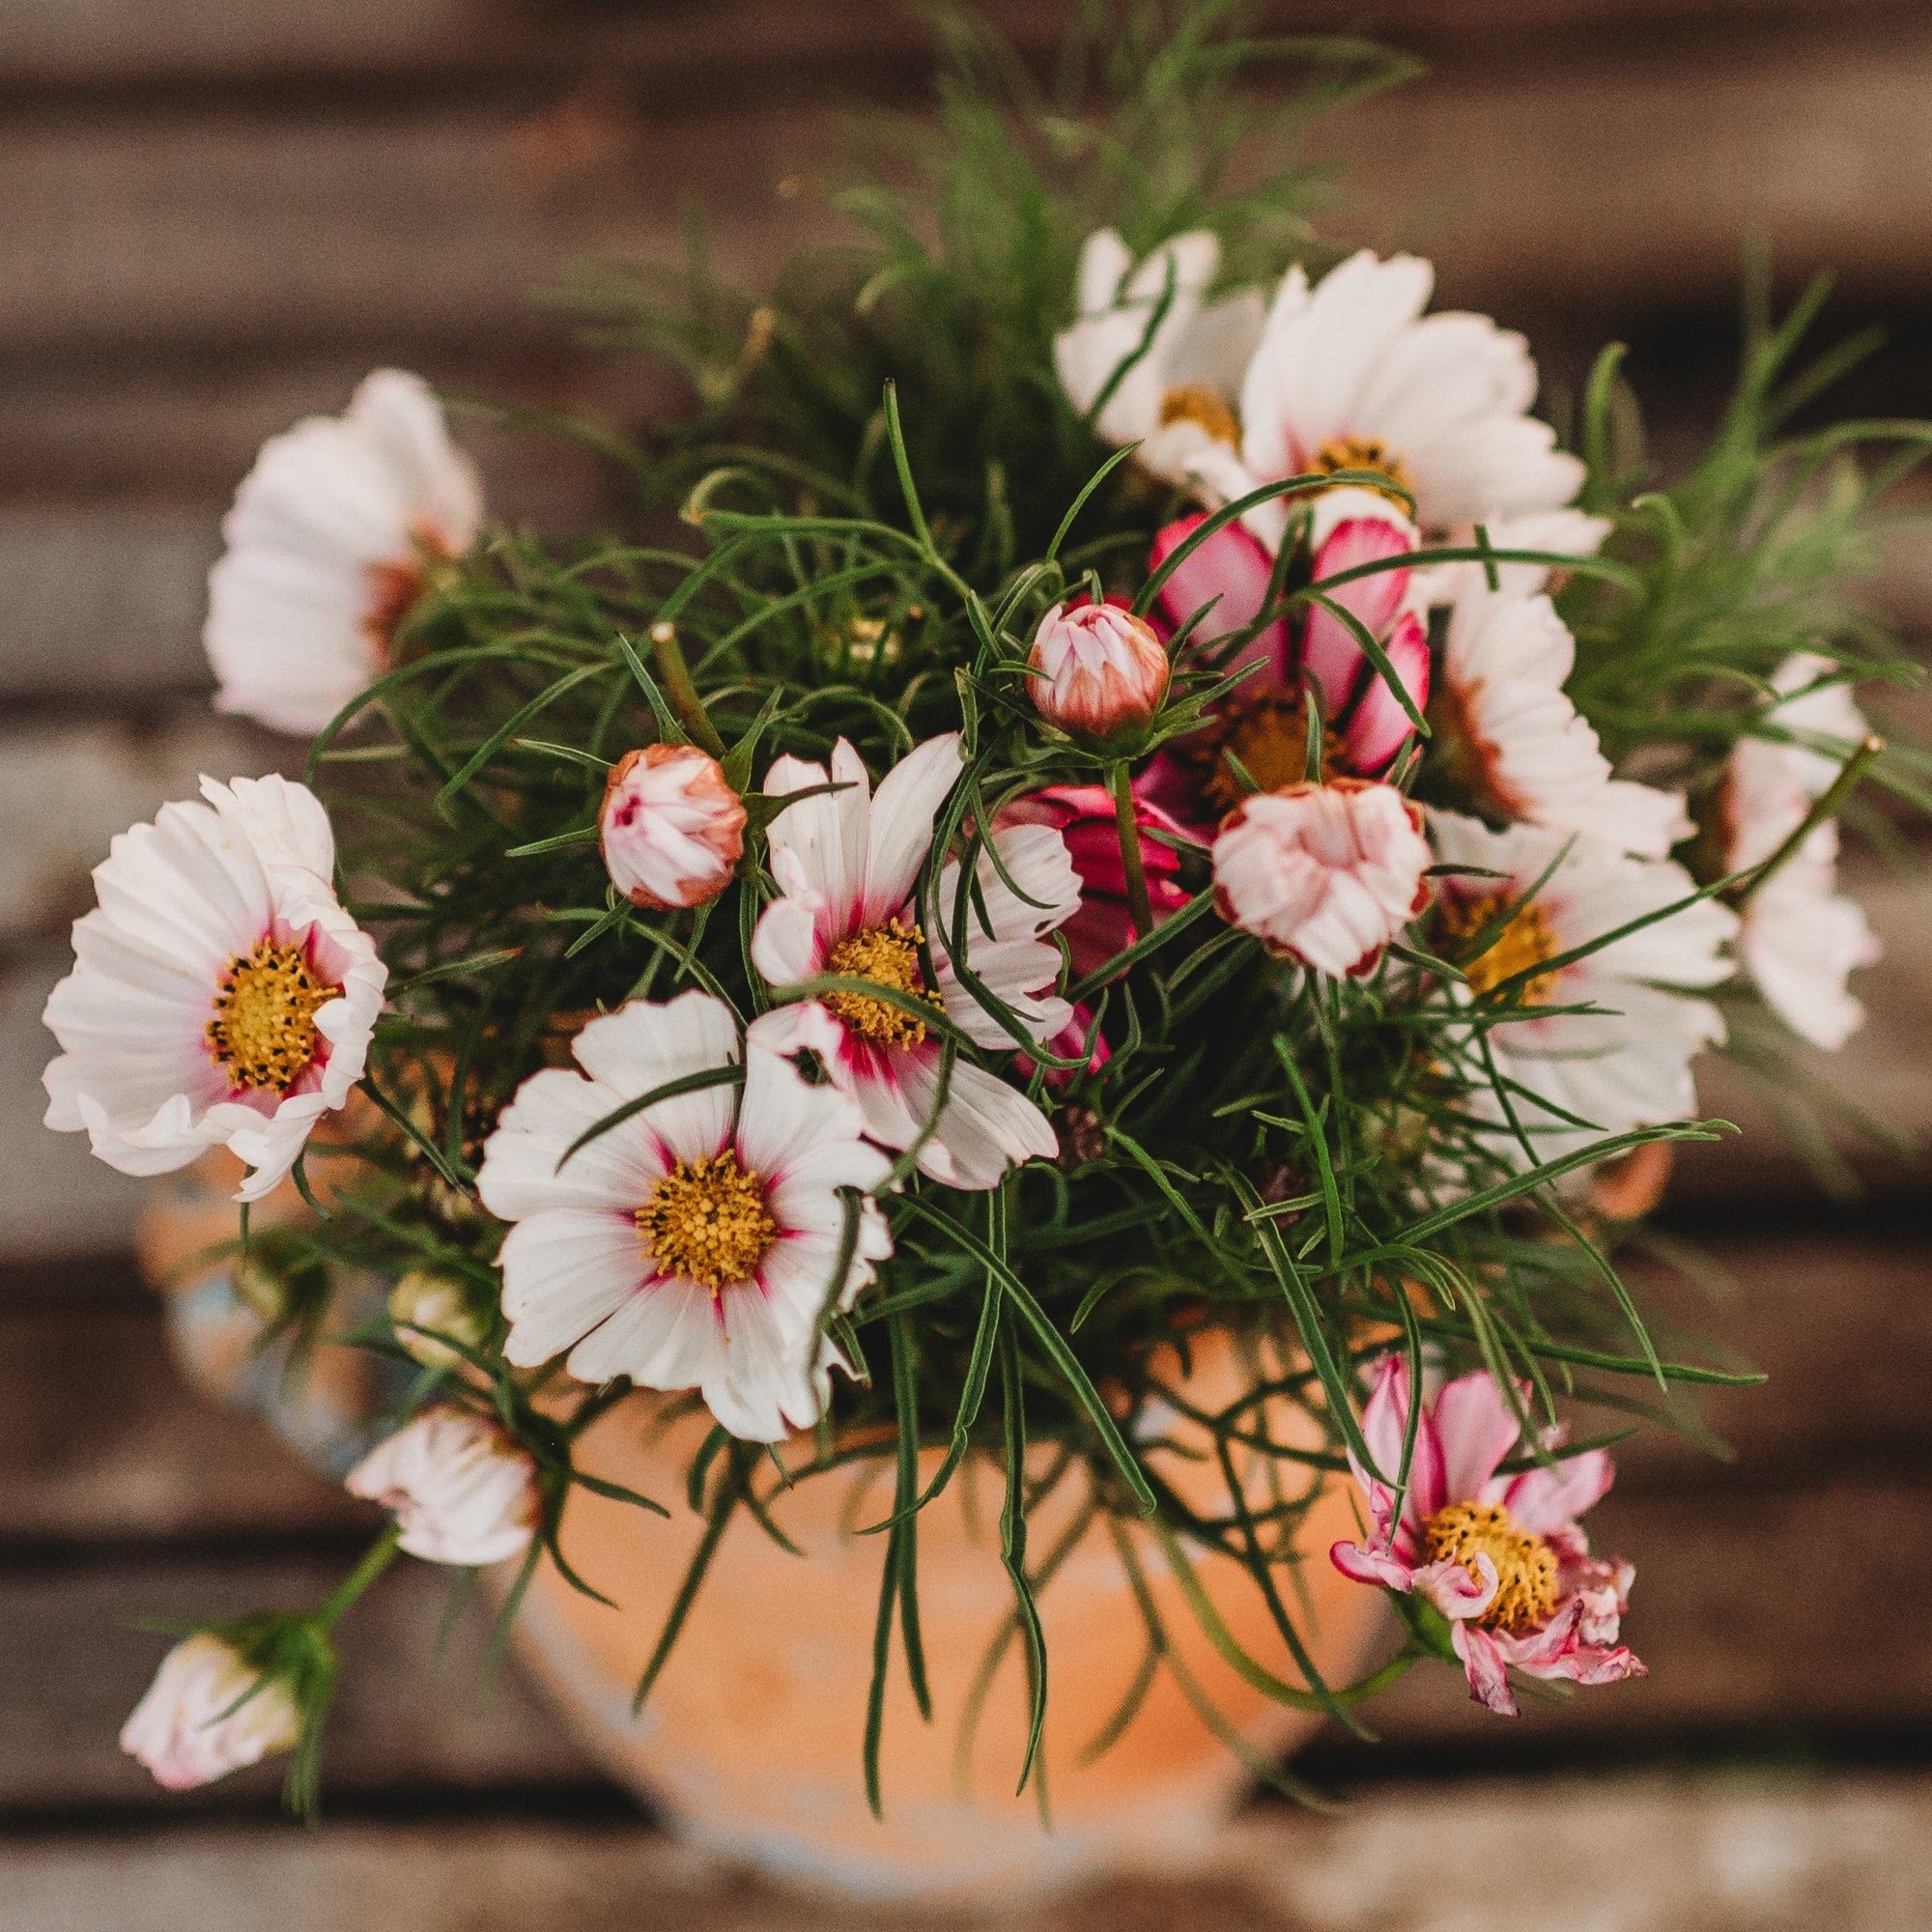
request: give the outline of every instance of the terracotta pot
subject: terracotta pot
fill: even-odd
[[[886,1462],[850,1465],[779,1493],[771,1514],[806,1557],[792,1556],[742,1514],[722,1540],[690,1620],[639,1717],[632,1697],[703,1526],[683,1503],[685,1469],[706,1428],[702,1418],[653,1431],[653,1404],[642,1398],[604,1416],[581,1445],[585,1467],[673,1506],[671,1521],[583,1492],[566,1515],[565,1555],[619,1610],[577,1593],[547,1564],[534,1580],[520,1622],[520,1650],[576,1733],[618,1777],[667,1812],[684,1835],[798,1884],[873,1898],[1032,1896],[1123,1863],[1173,1867],[1199,1854],[1253,1776],[1163,1670],[1113,1747],[1091,1761],[1086,1749],[1120,1710],[1148,1654],[1147,1627],[1110,1535],[1095,1522],[1040,1591],[1050,1688],[1043,1743],[1051,1829],[1043,1829],[1035,1793],[1015,1796],[1029,1711],[1024,1650],[1010,1641],[984,1701],[962,1779],[958,1738],[974,1679],[1014,1606],[997,1542],[1004,1473],[975,1457],[919,1519],[920,1603],[934,1714],[928,1726],[914,1705],[896,1632],[880,1754],[884,1822],[869,1814],[862,1776],[862,1744],[885,1538],[853,1533],[890,1515],[894,1479]],[[1329,1683],[1350,1682],[1382,1614],[1378,1594],[1343,1579],[1325,1557],[1330,1542],[1357,1531],[1348,1478],[1319,1477],[1296,1570],[1276,1577]],[[1181,1665],[1248,1743],[1269,1755],[1290,1749],[1321,1720],[1275,1704],[1230,1669],[1203,1634],[1151,1534],[1133,1530],[1134,1547]],[[1197,1558],[1199,1574],[1238,1642],[1271,1672],[1300,1682],[1263,1600],[1238,1565]],[[1037,1568],[1081,1513],[1086,1484],[1072,1474],[1029,1516],[1030,1559]],[[1202,1511],[1227,1505],[1212,1466],[1164,1455],[1162,1472]],[[1226,1365],[1194,1380],[1230,1384]]]

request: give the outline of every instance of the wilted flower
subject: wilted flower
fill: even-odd
[[[292,1748],[299,1736],[302,1717],[290,1686],[279,1677],[267,1677],[225,1639],[203,1632],[182,1640],[164,1659],[151,1686],[125,1723],[120,1738],[121,1748],[141,1762],[165,1788],[180,1791],[206,1784],[272,1753]]]
[[[1596,1449],[1505,1476],[1498,1468],[1520,1444],[1520,1422],[1492,1377],[1479,1371],[1451,1381],[1420,1408],[1399,1512],[1394,1483],[1403,1463],[1411,1402],[1408,1364],[1399,1356],[1382,1361],[1362,1418],[1362,1435],[1378,1466],[1372,1474],[1350,1451],[1351,1467],[1368,1502],[1374,1531],[1366,1545],[1337,1542],[1330,1552],[1335,1566],[1353,1579],[1423,1598],[1447,1621],[1475,1699],[1501,1716],[1518,1714],[1507,1672],[1597,1685],[1644,1674],[1642,1663],[1616,1640],[1634,1572],[1629,1564],[1595,1559],[1577,1519],[1609,1489],[1614,1472],[1607,1454]],[[1563,1446],[1563,1431],[1545,1431],[1539,1446],[1550,1452]]]
[[[1425,873],[1431,862],[1420,811],[1393,786],[1342,778],[1323,785],[1304,782],[1248,798],[1226,816],[1212,848],[1215,897],[1223,918],[1259,937],[1269,952],[1330,977],[1362,976],[1373,970],[1384,949],[1428,903],[1430,892]]]
[[[600,814],[600,840],[604,861],[613,882],[634,903],[659,911],[693,907],[714,898],[729,882],[742,856],[747,810],[715,758],[694,745],[656,744],[627,753],[611,770]]]
[[[469,1567],[489,1565],[518,1554],[527,1547],[538,1520],[539,1497],[531,1460],[494,1420],[447,1404],[423,1410],[402,1430],[380,1444],[352,1470],[344,1482],[351,1494],[380,1503],[396,1516],[401,1549],[428,1561]]]
[[[1159,638],[1146,620],[1110,603],[1055,606],[1040,621],[1031,649],[1028,691],[1042,717],[1063,730],[1102,741],[1141,731],[1149,724],[1166,696],[1170,673],[1169,658]]]

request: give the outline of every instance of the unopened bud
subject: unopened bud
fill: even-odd
[[[374,1450],[344,1480],[350,1493],[381,1503],[396,1515],[400,1548],[424,1560],[465,1567],[486,1566],[521,1553],[527,1548],[540,1515],[540,1498],[532,1460],[494,1420],[443,1404],[427,1409]]]
[[[427,1368],[457,1368],[466,1358],[440,1336],[477,1350],[485,1341],[485,1325],[463,1281],[431,1269],[414,1269],[398,1280],[386,1303],[399,1346]]]
[[[689,909],[714,898],[729,882],[743,854],[747,808],[726,781],[717,760],[696,746],[660,744],[630,752],[611,769],[600,816],[601,848],[611,881],[635,903],[653,910]]]
[[[120,1744],[170,1790],[185,1790],[210,1782],[273,1752],[291,1749],[299,1735],[302,1718],[292,1689],[280,1677],[267,1679],[224,1639],[204,1632],[185,1638],[170,1652],[121,1731]]]
[[[1029,686],[1036,707],[1048,722],[1069,732],[1104,741],[1145,729],[1168,692],[1170,666],[1164,646],[1149,623],[1128,611],[1108,604],[1086,604],[1077,608],[1056,607],[1041,620],[1031,650]]]

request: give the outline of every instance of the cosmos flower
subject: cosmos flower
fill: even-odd
[[[344,1480],[350,1494],[380,1503],[397,1518],[400,1548],[426,1561],[468,1567],[489,1566],[526,1549],[538,1521],[539,1498],[531,1458],[492,1419],[452,1405],[438,1405],[425,1410],[365,1456]]]
[[[51,993],[43,1016],[65,1052],[45,1068],[49,1127],[89,1133],[95,1154],[122,1172],[141,1176],[174,1171],[213,1147],[225,1146],[252,1169],[237,1198],[257,1201],[287,1175],[322,1116],[344,1105],[360,1077],[387,979],[373,944],[340,905],[331,887],[333,838],[323,805],[303,786],[273,777],[201,782],[205,803],[177,803],[117,838],[94,875],[100,903],[74,925],[75,968]]]
[[[1171,667],[1160,639],[1146,621],[1111,603],[1054,606],[1039,622],[1031,650],[1027,693],[1044,720],[1065,731],[1102,742],[1146,729],[1167,694]]]
[[[611,769],[599,819],[601,852],[612,881],[635,904],[657,910],[687,909],[715,897],[730,880],[743,854],[747,810],[715,758],[696,746],[659,743],[628,753]]]

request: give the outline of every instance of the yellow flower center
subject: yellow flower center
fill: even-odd
[[[1479,1579],[1474,1558],[1486,1553],[1494,1567],[1499,1585],[1491,1605],[1475,1620],[1483,1627],[1520,1633],[1544,1622],[1553,1610],[1558,1593],[1558,1565],[1555,1553],[1542,1537],[1524,1530],[1503,1506],[1464,1502],[1448,1504],[1427,1520],[1423,1526],[1423,1537],[1430,1561],[1454,1561]]]
[[[1225,702],[1212,725],[1172,745],[1173,753],[1189,769],[1204,806],[1217,813],[1232,810],[1248,794],[1225,753],[1231,753],[1263,791],[1271,791],[1306,780],[1310,712],[1301,695],[1264,689],[1237,693]],[[1324,729],[1321,757],[1323,777],[1337,761],[1340,742]]]
[[[204,1037],[234,1086],[285,1094],[315,1059],[317,1038],[315,1013],[343,990],[319,979],[298,945],[278,945],[265,935],[246,955],[235,955],[221,980]]]
[[[681,1160],[654,1185],[646,1204],[635,1212],[644,1249],[661,1272],[696,1281],[718,1296],[724,1289],[749,1280],[780,1232],[766,1204],[764,1181],[755,1170],[740,1170],[735,1151],[730,1150],[693,1161]]]
[[[835,975],[862,979],[938,1007],[943,1003],[925,986],[920,966],[918,949],[924,939],[921,928],[894,919],[883,924],[867,928],[835,944],[828,957],[828,970]],[[824,1005],[865,1038],[878,1044],[908,1048],[925,1041],[929,1030],[917,1016],[887,1001],[843,991],[827,994]]]
[[[1163,428],[1179,422],[1191,422],[1205,431],[1213,440],[1238,448],[1240,439],[1238,422],[1227,399],[1209,384],[1191,383],[1170,387],[1163,395],[1160,406],[1160,423]]]
[[[1556,956],[1563,950],[1547,914],[1534,900],[1516,909],[1477,958],[1459,962],[1473,992],[1485,995],[1501,983]],[[1512,894],[1495,892],[1463,899],[1445,895],[1441,902],[1445,927],[1452,938],[1465,939],[1492,925],[1510,903]],[[1535,972],[1517,988],[1524,1005],[1542,1004],[1549,998],[1557,977],[1554,973]]]
[[[1413,482],[1402,459],[1378,439],[1340,436],[1325,442],[1314,456],[1309,469],[1325,475],[1347,470],[1374,470],[1387,478],[1394,490],[1371,483],[1356,486],[1378,491],[1407,513],[1410,505],[1400,493],[1413,497]]]

